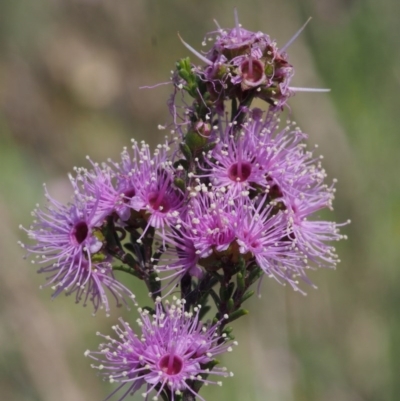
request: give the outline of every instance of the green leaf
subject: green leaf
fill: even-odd
[[[229,326],[226,326],[223,331],[223,333],[226,333],[227,335],[231,333],[233,331],[233,327]]]
[[[244,275],[246,268],[246,262],[243,256],[241,255],[240,254],[238,265],[239,270],[241,271],[243,275]]]
[[[143,279],[141,275],[135,270],[132,268],[128,266],[123,265],[119,265],[117,266],[113,266],[112,269],[114,271],[121,271],[127,273],[136,277],[140,279]]]
[[[191,155],[197,153],[204,148],[208,141],[208,138],[203,136],[197,132],[193,131],[189,131],[185,136],[185,143],[191,151]]]
[[[237,319],[248,314],[249,312],[247,310],[243,309],[240,309],[230,314],[229,315],[228,322],[232,322]]]
[[[252,271],[250,273],[247,279],[248,286],[254,283],[256,281],[262,276],[263,272],[257,265],[254,265],[254,267]]]
[[[254,290],[249,290],[251,291],[247,291],[242,297],[240,301],[240,303],[243,303],[244,302],[252,296],[253,296],[255,292]]]
[[[245,288],[245,281],[242,273],[238,272],[240,273],[237,273],[237,286],[238,290],[243,291]]]
[[[179,166],[182,166],[185,171],[188,171],[189,167],[187,160],[183,159],[178,159],[173,165],[173,166],[176,170]]]
[[[125,248],[129,251],[135,254],[137,250],[136,247],[136,245],[131,243],[126,243],[125,245],[124,243],[124,248]]]
[[[192,154],[190,149],[188,145],[184,143],[180,143],[179,146],[182,153],[186,159],[188,163],[191,163],[192,161]]]
[[[174,180],[174,183],[176,187],[180,189],[183,193],[186,191],[186,186],[184,180],[183,180],[180,178],[176,177]]]
[[[201,310],[200,308],[199,316],[199,320],[202,320],[207,313],[211,310],[211,306],[207,305],[206,306],[202,306]]]
[[[235,289],[235,285],[234,282],[230,282],[227,288],[227,299],[231,298],[234,290]]]
[[[217,144],[216,142],[212,142],[208,143],[204,146],[203,151],[206,152],[210,151],[210,150],[214,149]]]
[[[157,273],[156,272],[152,272],[149,277],[149,284],[152,294],[156,294],[160,293],[161,287],[161,281],[160,281]]]
[[[226,301],[227,299],[227,291],[225,286],[223,285],[221,285],[219,291],[219,296],[222,301]]]
[[[232,311],[234,307],[234,302],[232,298],[230,298],[227,303],[226,305],[227,307],[228,312]]]
[[[215,304],[218,309],[219,309],[220,303],[221,302],[220,299],[213,289],[210,289],[209,293],[213,299]]]

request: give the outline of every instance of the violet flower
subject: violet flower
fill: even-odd
[[[350,223],[350,221],[340,224],[329,221],[319,221],[315,219],[314,214],[317,211],[327,206],[323,199],[317,198],[312,200],[310,199],[302,200],[294,198],[288,206],[288,218],[289,224],[292,234],[287,237],[287,241],[291,242],[293,248],[303,255],[303,257],[311,266],[335,268],[340,261],[334,247],[330,243],[344,239],[348,236],[340,234],[339,228]]]
[[[259,163],[263,161],[264,151],[254,139],[253,135],[242,130],[239,135],[235,135],[235,127],[233,123],[229,123],[221,134],[217,146],[206,154],[201,166],[201,173],[195,176],[202,179],[208,178],[215,189],[219,190],[223,188],[227,190],[227,196],[235,198],[240,197],[243,191],[254,190],[259,187],[266,187],[267,183],[265,177],[265,173]]]
[[[347,238],[339,233],[340,224],[319,220],[315,213],[325,208],[332,209],[335,188],[325,183],[326,173],[322,167],[320,159],[307,150],[304,141],[308,137],[293,123],[288,120],[282,129],[278,115],[270,111],[265,114],[254,108],[242,124],[222,123],[215,134],[219,140],[217,146],[197,160],[198,167],[196,174],[190,173],[193,185],[187,188],[191,199],[185,212],[173,227],[173,232],[165,234],[163,242],[178,250],[181,243],[184,250],[190,250],[187,257],[171,257],[172,250],[165,265],[161,259],[159,270],[175,271],[167,277],[181,277],[182,273],[200,265],[207,269],[219,269],[223,260],[236,263],[241,254],[249,265],[254,262],[269,276],[283,284],[289,283],[295,290],[299,290],[299,278],[311,285],[305,270],[317,267],[335,267],[338,261],[332,242]]]
[[[131,199],[129,203],[130,207],[138,212],[141,212],[143,216],[147,221],[147,225],[143,232],[143,236],[149,226],[159,229],[163,232],[166,225],[172,224],[179,215],[183,204],[183,197],[181,191],[175,187],[173,182],[174,174],[172,163],[168,158],[169,145],[159,145],[152,156],[148,145],[143,142],[141,148],[134,142],[135,153],[138,155],[137,164],[137,171],[134,176],[135,184],[135,194]]]
[[[116,299],[117,305],[121,305],[121,300],[127,305],[126,298],[134,299],[134,295],[125,287],[114,279],[110,265],[107,260],[106,255],[102,254],[103,241],[100,227],[103,221],[99,220],[96,208],[98,202],[89,206],[77,200],[73,203],[66,206],[61,204],[49,195],[46,189],[46,196],[49,206],[42,210],[38,208],[34,210],[32,214],[36,219],[29,229],[22,228],[35,243],[31,245],[19,244],[33,256],[32,264],[44,265],[37,271],[48,275],[45,286],[51,286],[54,291],[53,298],[64,292],[68,295],[75,293],[77,302],[83,300],[85,305],[88,300],[93,303],[95,313],[100,308],[104,308],[108,314],[110,309],[105,289]]]
[[[273,206],[267,204],[267,195],[252,202],[247,199],[243,199],[238,206],[240,217],[240,223],[237,227],[236,234],[239,251],[247,261],[255,262],[269,278],[273,278],[281,284],[289,283],[293,289],[302,291],[299,288],[298,277],[302,278],[305,282],[310,283],[305,274],[306,265],[300,253],[295,249],[291,245],[285,238],[292,236],[292,229],[288,223],[287,212],[280,211],[276,213]]]
[[[225,377],[234,375],[223,368],[214,366],[215,357],[220,354],[231,351],[232,347],[226,342],[227,338],[225,334],[219,335],[218,331],[219,323],[213,325],[205,324],[199,320],[200,307],[194,307],[194,313],[184,311],[184,300],[178,300],[171,304],[166,301],[164,308],[159,298],[156,303],[154,316],[147,310],[139,309],[140,318],[136,320],[141,332],[139,334],[120,318],[121,326],[112,326],[117,338],[98,334],[107,341],[99,346],[99,351],[86,351],[84,356],[89,356],[97,362],[92,367],[98,369],[105,378],[112,383],[121,383],[118,387],[107,399],[123,389],[122,395],[117,400],[121,401],[144,386],[145,390],[142,394],[147,400],[151,392],[156,394],[152,399],[156,401],[163,391],[169,393],[171,401],[183,392],[187,391],[204,400],[194,389],[194,383],[222,385],[222,382],[208,379],[208,375],[221,376]]]
[[[161,279],[170,281],[167,287],[172,284],[174,284],[186,274],[200,279],[203,275],[203,271],[199,265],[199,256],[193,239],[188,231],[178,222],[170,231],[161,236],[162,241],[166,245],[163,249],[162,258],[152,261],[157,263],[154,267],[154,269],[157,273],[161,273]]]
[[[132,167],[125,173],[123,180],[118,176],[111,166],[104,163],[100,166],[99,164],[94,162],[88,157],[89,162],[92,164],[93,168],[89,170],[84,168],[75,168],[76,177],[70,176],[70,180],[75,190],[75,194],[84,202],[88,204],[95,204],[96,211],[96,215],[100,220],[115,213],[119,216],[122,221],[128,220],[131,214],[131,209],[129,205],[130,199],[136,194],[135,183],[132,177],[136,170]]]
[[[294,74],[294,68],[288,61],[286,50],[304,29],[309,20],[299,30],[283,47],[279,48],[275,40],[272,40],[266,33],[248,31],[242,27],[238,20],[238,16],[235,9],[235,27],[230,29],[223,29],[217,24],[218,29],[207,34],[202,44],[206,46],[209,41],[214,42],[212,48],[204,54],[197,51],[181,39],[186,48],[204,62],[205,67],[193,65],[194,72],[206,86],[211,99],[215,104],[215,110],[221,114],[224,110],[224,100],[229,99],[237,99],[243,104],[248,104],[254,97],[262,99],[269,103],[274,110],[282,109],[289,97],[297,91],[304,91],[325,92],[327,89],[298,88],[290,86],[290,82]],[[185,83],[176,75],[173,79],[177,87],[183,87]]]

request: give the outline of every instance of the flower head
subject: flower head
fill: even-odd
[[[214,188],[219,190],[223,188],[227,189],[227,196],[231,196],[235,198],[241,196],[243,192],[262,186],[266,187],[265,173],[259,164],[263,159],[264,150],[254,139],[254,137],[243,130],[237,136],[235,133],[235,124],[229,123],[221,134],[220,139],[216,147],[205,155],[201,168],[201,173],[196,176],[200,178],[209,178]]]
[[[235,198],[239,196],[245,191],[250,191],[251,195],[268,193],[270,202],[277,199],[283,200],[287,197],[304,199],[319,197],[325,206],[329,207],[333,197],[334,188],[325,184],[326,172],[322,167],[320,158],[313,157],[312,152],[307,150],[304,141],[308,136],[299,129],[295,122],[287,121],[285,126],[281,129],[281,121],[276,113],[270,112],[264,114],[258,109],[252,109],[248,117],[240,126],[233,123],[226,124],[220,128],[219,141],[216,147],[205,154],[200,166],[201,173],[196,177],[209,179],[214,188],[223,189],[230,195]]]
[[[231,198],[225,194],[213,188],[208,189],[204,185],[199,192],[193,191],[192,196],[184,214],[179,218],[170,231],[162,235],[163,243],[167,246],[166,257],[161,258],[157,266],[157,271],[164,272],[174,271],[165,278],[180,278],[187,273],[198,278],[204,276],[201,266],[212,269],[219,269],[218,262],[221,258],[237,259],[238,254],[235,245],[235,232],[238,224],[237,209]]]
[[[206,85],[211,97],[216,103],[216,108],[222,111],[224,108],[223,103],[226,98],[238,98],[242,101],[255,97],[261,98],[269,103],[275,108],[281,108],[289,97],[294,93],[289,86],[290,81],[294,73],[294,69],[288,62],[284,49],[279,49],[275,41],[266,34],[261,32],[254,32],[243,29],[238,20],[237,14],[235,11],[236,24],[234,28],[225,30],[218,26],[217,31],[208,33],[203,42],[203,46],[209,41],[215,41],[212,47],[204,56],[183,41],[184,45],[206,64],[205,68],[193,66],[199,77]]]
[[[146,310],[139,309],[140,317],[137,321],[140,328],[141,333],[137,333],[125,322],[121,320],[121,326],[113,326],[117,339],[99,334],[107,341],[99,346],[99,351],[86,351],[85,355],[95,360],[98,364],[91,366],[100,370],[102,374],[111,382],[121,383],[116,391],[124,388],[122,397],[118,401],[122,400],[129,394],[133,394],[144,385],[145,389],[143,396],[147,398],[151,392],[156,392],[155,401],[163,391],[171,394],[171,401],[177,395],[187,391],[202,399],[192,387],[197,382],[204,384],[222,384],[206,378],[207,375],[230,376],[224,368],[214,367],[215,356],[231,350],[230,346],[226,343],[226,336],[217,334],[219,323],[212,325],[202,323],[199,319],[200,308],[196,307],[194,313],[184,312],[184,300],[177,300],[172,304],[166,302],[165,307],[158,300],[153,314]]]
[[[256,90],[255,96],[267,101],[275,107],[281,107],[292,93],[289,88],[289,83],[294,73],[293,67],[288,63],[286,53],[278,49],[276,42],[267,35],[261,32],[253,32],[243,29],[239,23],[236,15],[236,27],[226,30],[219,28],[216,32],[208,34],[206,38],[214,39],[214,43],[206,56],[213,64],[206,67],[204,74],[206,81],[214,82],[213,88],[223,85],[227,86],[224,95],[233,96],[244,98],[249,95],[248,91]]]
[[[172,231],[167,232],[161,237],[164,244],[162,258],[153,261],[157,263],[153,268],[159,273],[168,273],[161,276],[162,279],[169,279],[171,280],[169,284],[173,284],[180,279],[187,273],[191,276],[201,278],[203,274],[202,268],[198,265],[199,257],[195,244],[188,231],[178,223]]]
[[[268,196],[264,195],[251,201],[248,199],[242,199],[238,208],[240,216],[240,220],[241,224],[237,226],[236,234],[239,251],[246,260],[256,263],[269,278],[273,278],[282,284],[289,283],[295,290],[299,290],[298,283],[298,277],[309,283],[305,273],[306,265],[300,253],[292,247],[291,243],[286,240],[292,233],[288,220],[286,211],[276,211],[273,205],[268,203]]]
[[[198,168],[192,176],[194,185],[188,188],[191,198],[186,210],[176,222],[173,232],[165,235],[164,242],[174,247],[189,250],[188,257],[175,260],[170,257],[167,265],[159,265],[160,269],[175,270],[175,276],[179,276],[179,269],[187,271],[192,266],[202,266],[206,269],[219,269],[227,260],[235,264],[241,255],[249,265],[256,263],[269,276],[282,283],[289,283],[294,289],[299,290],[298,279],[310,283],[306,275],[306,269],[318,267],[335,267],[338,260],[334,247],[329,243],[346,237],[339,233],[340,224],[319,220],[315,213],[325,208],[331,209],[334,196],[334,185],[325,184],[326,173],[321,164],[321,160],[306,149],[304,141],[307,137],[293,122],[287,121],[283,129],[277,114],[273,112],[262,113],[260,109],[253,109],[241,124],[229,123],[221,124],[216,135],[219,139],[217,146],[197,159]]]
[[[206,46],[208,42],[214,42],[211,48],[206,53],[199,52],[181,39],[186,48],[204,62],[205,66],[192,65],[191,70],[206,89],[205,93],[201,96],[193,90],[193,81],[196,81],[190,73],[182,73],[179,69],[172,79],[176,88],[187,90],[198,100],[209,106],[209,99],[213,104],[212,110],[222,115],[225,109],[224,102],[228,99],[236,99],[243,105],[251,103],[252,99],[259,98],[270,104],[271,109],[276,110],[282,109],[286,104],[287,100],[297,91],[323,92],[327,89],[299,88],[289,86],[294,73],[294,68],[288,61],[286,50],[300,34],[307,24],[309,19],[284,46],[278,47],[277,43],[266,34],[262,32],[253,32],[242,28],[235,9],[235,27],[228,29],[223,29],[217,23],[217,30],[209,33],[205,37],[201,45]]]
[[[62,264],[66,261],[77,263],[79,264],[86,260],[90,262],[92,255],[100,251],[103,245],[99,231],[99,228],[103,222],[96,215],[96,205],[90,205],[90,207],[85,203],[79,201],[66,205],[60,203],[50,196],[45,186],[45,193],[49,206],[44,209],[35,209],[31,214],[36,218],[29,229],[25,229],[30,239],[34,240],[36,244],[31,246],[27,246],[28,251],[37,256],[37,263],[42,264],[53,263]]]
[[[320,267],[331,267],[335,268],[339,260],[335,247],[330,243],[348,238],[339,232],[340,227],[349,224],[349,221],[340,224],[330,221],[322,221],[315,219],[314,213],[330,205],[331,199],[325,199],[317,196],[312,199],[292,199],[288,206],[288,218],[291,234],[285,239],[291,244],[292,248],[297,250],[304,260],[311,264]]]
[[[96,215],[101,219],[114,213],[118,215],[122,221],[128,220],[131,214],[132,209],[129,204],[131,199],[136,193],[136,182],[133,175],[137,172],[137,167],[134,161],[130,160],[128,152],[125,148],[121,155],[122,161],[120,165],[111,162],[111,166],[106,163],[100,164],[93,162],[88,156],[87,158],[92,165],[93,169],[79,168],[75,168],[76,178],[70,176],[70,180],[75,190],[75,194],[84,202],[96,205]]]
[[[134,177],[136,191],[129,204],[132,209],[142,213],[147,222],[147,226],[145,230],[150,226],[163,231],[165,226],[171,224],[179,215],[183,202],[183,198],[179,189],[174,186],[173,181],[174,175],[171,161],[168,160],[167,153],[169,149],[168,145],[163,146],[159,145],[152,156],[148,145],[143,142],[141,148],[134,141],[135,154],[138,154],[137,165],[137,171]]]
[[[35,256],[31,263],[41,265],[38,272],[47,274],[46,286],[51,286],[54,291],[53,297],[58,296],[62,291],[68,295],[75,294],[77,303],[83,300],[85,305],[88,301],[93,302],[94,312],[103,307],[108,314],[110,309],[106,291],[114,297],[119,305],[121,300],[127,305],[126,298],[134,298],[131,292],[114,278],[111,267],[105,254],[102,254],[103,240],[100,228],[103,222],[99,217],[96,208],[96,204],[86,204],[77,199],[73,204],[62,205],[49,195],[46,189],[46,197],[49,203],[48,207],[44,209],[35,209],[32,214],[36,219],[30,229],[24,229],[34,244],[30,245],[21,244],[30,254]]]

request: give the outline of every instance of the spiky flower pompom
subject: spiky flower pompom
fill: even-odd
[[[167,144],[163,145],[158,145],[152,156],[148,145],[143,142],[139,150],[136,143],[134,141],[134,146],[138,155],[137,166],[137,172],[134,178],[135,179],[137,192],[132,198],[129,205],[135,210],[142,213],[147,221],[147,226],[144,231],[150,226],[163,231],[165,227],[169,225],[179,216],[183,202],[183,198],[180,190],[174,186],[174,174],[172,166],[172,162],[168,157],[169,146]]]
[[[218,334],[219,322],[213,325],[204,323],[199,320],[200,307],[194,307],[194,313],[185,312],[184,307],[185,300],[176,300],[172,305],[165,301],[165,307],[158,298],[153,314],[146,309],[139,309],[140,317],[137,321],[141,334],[134,331],[126,322],[121,319],[121,325],[112,327],[116,334],[116,338],[99,334],[107,341],[99,346],[99,351],[86,351],[85,355],[95,360],[97,364],[91,366],[100,370],[108,381],[120,383],[119,387],[112,393],[110,397],[123,388],[122,396],[117,399],[120,401],[138,391],[140,387],[145,386],[144,396],[146,400],[151,392],[157,394],[152,398],[156,401],[162,392],[168,394],[171,401],[175,400],[177,396],[186,391],[193,394],[203,400],[196,391],[202,384],[223,384],[219,381],[208,380],[208,375],[214,375],[226,377],[230,375],[225,368],[215,367],[216,363],[215,357],[220,354],[231,351],[231,346],[226,343],[226,334]]]
[[[278,47],[277,42],[261,31],[255,32],[244,29],[239,22],[237,13],[235,9],[235,27],[228,29],[221,28],[215,20],[218,30],[207,33],[201,45],[205,46],[212,41],[212,47],[207,52],[200,52],[181,39],[185,47],[199,59],[203,64],[192,63],[189,58],[184,58],[177,62],[176,69],[173,73],[171,79],[175,87],[169,106],[171,112],[174,117],[174,123],[180,125],[195,121],[203,122],[207,113],[223,115],[226,107],[226,100],[232,100],[232,118],[242,111],[242,107],[249,107],[254,99],[258,98],[266,101],[271,109],[276,111],[283,109],[290,97],[297,92],[327,92],[327,89],[297,87],[291,86],[291,80],[294,74],[294,67],[289,63],[286,51],[303,30],[310,19],[302,26],[284,46]],[[193,106],[189,106],[184,100],[175,95],[179,93],[188,93],[194,100]],[[181,113],[182,106],[185,112]]]
[[[203,152],[203,158],[198,162],[199,167],[195,177],[200,180],[209,180],[215,189],[222,190],[234,198],[240,197],[244,191],[250,192],[251,196],[268,192],[270,201],[290,196],[294,198],[308,198],[317,196],[323,200],[321,207],[330,206],[333,198],[333,187],[328,187],[324,182],[327,172],[322,168],[320,159],[313,157],[312,152],[307,150],[305,142],[307,136],[295,123],[288,120],[283,128],[278,114],[271,112],[264,113],[256,108],[249,111],[247,119],[240,124],[225,122],[218,127],[216,146],[207,152]]]
[[[30,245],[20,244],[31,255],[35,256],[32,263],[43,266],[37,272],[47,274],[46,286],[51,286],[54,291],[53,298],[64,292],[68,295],[74,294],[77,303],[82,300],[85,306],[89,300],[93,305],[95,313],[99,308],[104,309],[108,314],[110,307],[106,292],[106,289],[116,301],[118,306],[122,303],[127,304],[126,298],[134,298],[132,293],[115,279],[107,255],[102,252],[104,238],[100,229],[103,222],[97,210],[98,202],[89,205],[76,199],[72,204],[64,205],[52,198],[46,190],[46,197],[49,205],[43,209],[36,208],[31,214],[36,218],[29,229],[22,228],[34,243]]]
[[[128,221],[131,217],[143,219],[144,223],[143,235],[150,226],[162,230],[179,215],[183,200],[180,192],[173,184],[174,174],[171,162],[168,157],[169,144],[159,145],[152,155],[148,144],[142,141],[140,145],[132,139],[132,155],[126,147],[121,154],[121,162],[117,163],[110,161],[101,165],[90,161],[94,169],[75,168],[77,175],[75,179],[71,177],[71,181],[78,196],[88,204],[96,205],[97,212],[96,216],[104,217],[116,213],[123,222]]]
[[[294,68],[288,61],[286,50],[304,28],[307,23],[292,37],[287,44],[279,48],[276,42],[263,32],[253,32],[242,28],[235,9],[235,18],[236,26],[230,29],[223,29],[217,23],[218,29],[207,34],[202,44],[206,46],[207,42],[214,42],[210,50],[203,54],[193,48],[182,40],[183,44],[205,64],[205,66],[192,65],[192,70],[194,74],[206,89],[206,96],[203,96],[205,103],[212,102],[217,112],[221,113],[224,109],[224,101],[228,99],[238,99],[242,105],[249,105],[253,98],[259,98],[269,103],[273,109],[280,109],[285,105],[288,98],[294,94],[296,88],[290,86],[290,82],[294,74]],[[190,73],[184,71],[183,66],[178,64],[178,73],[175,77],[174,81],[177,87],[183,87],[193,94],[193,84],[195,80]]]
[[[332,243],[346,237],[340,234],[339,229],[343,224],[319,220],[317,213],[325,208],[332,209],[335,179],[331,185],[326,184],[326,173],[321,164],[321,159],[308,150],[305,143],[306,136],[294,122],[287,121],[283,128],[279,116],[271,111],[264,113],[258,109],[250,109],[246,119],[241,123],[225,121],[212,129],[217,142],[214,148],[202,153],[202,157],[196,158],[196,171],[188,175],[192,178],[192,185],[187,187],[191,199],[170,233],[166,234],[162,240],[172,248],[188,251],[187,257],[172,257],[160,262],[157,269],[176,272],[168,277],[180,277],[182,271],[188,272],[201,265],[207,270],[218,270],[226,262],[237,263],[242,256],[250,267],[254,262],[269,276],[282,283],[289,283],[294,289],[299,290],[299,279],[311,284],[305,273],[307,269],[318,267],[335,267],[339,260]]]

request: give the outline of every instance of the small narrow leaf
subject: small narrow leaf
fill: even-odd
[[[237,288],[241,291],[243,291],[245,288],[245,281],[242,273],[238,272],[240,273],[237,273]]]
[[[242,303],[246,301],[248,299],[253,296],[255,292],[254,290],[249,290],[251,291],[247,291],[242,297],[240,302]]]
[[[227,308],[228,312],[232,311],[234,307],[234,302],[232,298],[230,298],[227,303]]]
[[[230,314],[229,315],[228,322],[231,322],[238,319],[239,318],[248,314],[249,312],[247,310],[243,309],[240,309]]]
[[[187,162],[191,163],[192,159],[192,154],[190,149],[188,145],[184,143],[180,143],[179,146],[181,151],[185,158],[186,158]]]

